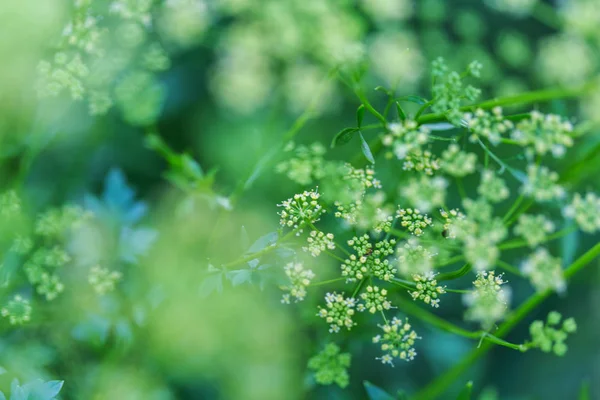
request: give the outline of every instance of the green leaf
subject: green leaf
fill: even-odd
[[[358,130],[357,128],[344,128],[344,129],[337,133],[332,140],[330,148],[334,148],[338,145],[342,145],[347,143],[352,139],[354,135]]]
[[[364,138],[361,132],[359,130],[359,134],[361,141],[361,143],[362,151],[367,160],[372,164],[375,164],[375,161],[373,155],[369,146],[367,142]]]
[[[395,400],[393,396],[392,396],[382,389],[378,387],[367,381],[364,381],[363,383],[368,396],[369,400]]]
[[[469,400],[471,399],[473,383],[472,381],[468,381],[465,386],[459,394],[457,398],[457,400]]]
[[[252,273],[250,270],[246,269],[241,269],[243,270],[235,270],[231,271],[226,274],[227,278],[232,284],[233,286],[237,286],[244,283],[251,283]]]
[[[223,273],[219,272],[206,276],[202,282],[199,289],[199,293],[201,297],[206,297],[215,291],[220,293],[223,289]]]
[[[246,253],[251,254],[259,251],[275,243],[278,239],[278,233],[274,231],[262,236],[255,241],[248,249]]]
[[[387,89],[382,86],[378,86],[373,90],[382,92],[391,97],[393,96],[393,92]]]
[[[364,104],[362,104],[358,107],[357,112],[357,125],[359,129],[361,128],[365,111],[365,107]]]
[[[584,381],[583,382],[580,389],[578,397],[578,400],[590,400],[592,399],[590,391],[590,385],[588,380]]]
[[[401,104],[397,101],[395,102],[399,118],[403,121],[406,120],[407,117],[404,111],[400,105]]]
[[[405,96],[398,98],[398,100],[411,102],[414,103],[421,105],[427,104],[428,100],[418,96],[412,95],[408,95],[410,96]]]
[[[427,128],[432,131],[444,131],[456,129],[458,128],[454,125],[450,123],[444,122],[440,123],[436,123],[424,124],[422,126]]]

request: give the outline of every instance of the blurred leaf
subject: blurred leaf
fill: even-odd
[[[357,117],[357,125],[359,129],[361,128],[364,116],[365,111],[365,107],[364,104],[362,104],[358,107],[356,115]]]
[[[227,279],[231,282],[233,286],[237,286],[244,283],[251,283],[252,271],[247,269],[243,269],[241,270],[233,270],[226,273]]]
[[[579,242],[579,237],[580,235],[578,229],[561,238],[560,242],[561,248],[562,259],[564,265],[570,265],[574,259],[577,253]],[[570,226],[564,226],[563,229],[566,229]]]
[[[137,263],[139,257],[146,254],[158,236],[158,232],[152,229],[146,228],[132,228],[124,227],[121,232],[119,244],[119,255],[121,260],[130,263]]]
[[[579,392],[578,399],[579,400],[590,400],[592,399],[591,394],[589,381],[585,380],[582,384]]]
[[[255,253],[267,247],[274,244],[278,239],[278,233],[274,231],[262,236],[255,241],[245,253],[250,254]]]
[[[199,293],[201,297],[206,297],[215,291],[221,293],[223,289],[223,274],[220,270],[218,273],[214,273],[205,277],[201,284],[199,289]]]
[[[426,104],[428,101],[428,100],[418,96],[412,95],[408,95],[410,96],[404,96],[397,99],[401,101],[406,101],[422,105]]]
[[[361,145],[362,151],[367,160],[372,164],[376,164],[372,153],[370,148],[368,144],[364,138],[361,132],[359,130],[359,134],[361,141]]]
[[[59,380],[44,382],[39,379],[21,386],[19,384],[18,380],[14,379],[11,385],[11,395],[10,400],[54,400],[61,390],[64,383],[64,381],[57,381]]]
[[[459,394],[457,398],[457,400],[469,400],[471,399],[473,383],[472,381],[468,381],[465,386]]]
[[[401,104],[397,101],[395,102],[399,118],[403,121],[406,120],[407,117],[404,111],[400,105]]]
[[[369,399],[372,400],[395,400],[393,396],[392,396],[382,389],[378,387],[367,381],[364,381],[363,383]]]
[[[338,145],[343,145],[347,143],[352,139],[354,135],[358,130],[357,128],[344,128],[344,129],[337,133],[332,140],[330,148],[334,148]]]
[[[391,97],[393,96],[393,92],[389,90],[382,86],[378,86],[373,90],[382,92]]]

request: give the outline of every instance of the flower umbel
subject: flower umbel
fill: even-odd
[[[330,326],[329,333],[338,333],[341,327],[345,327],[349,330],[357,323],[352,320],[355,313],[355,309],[357,305],[356,299],[352,298],[345,298],[343,294],[334,293],[327,293],[325,297],[326,304],[325,308],[320,307],[317,316],[325,319]]]
[[[373,343],[380,344],[381,349],[385,354],[381,357],[377,358],[384,364],[388,364],[393,366],[393,359],[398,359],[406,361],[410,361],[414,359],[417,353],[414,347],[416,340],[420,338],[412,328],[408,321],[408,319],[404,320],[394,317],[390,323],[380,326],[383,331],[383,335],[378,335],[373,338]]]
[[[285,273],[291,284],[280,288],[288,293],[283,294],[281,302],[285,304],[289,304],[292,297],[296,303],[305,299],[306,293],[306,288],[310,283],[312,279],[314,279],[315,275],[311,269],[305,269],[303,264],[298,262],[293,262],[285,265],[284,268]]]
[[[422,301],[426,304],[428,304],[435,308],[438,308],[440,302],[439,295],[446,293],[445,286],[438,286],[438,281],[435,279],[436,273],[430,272],[423,275],[416,274],[412,276],[416,284],[416,290],[409,292],[414,301],[418,299]]]

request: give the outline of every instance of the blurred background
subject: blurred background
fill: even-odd
[[[3,319],[0,343],[0,388],[9,394],[11,380],[65,380],[60,399],[365,399],[365,379],[390,392],[418,390],[460,360],[478,343],[414,322],[422,339],[415,362],[390,368],[377,362],[368,327],[341,334],[335,340],[353,355],[349,387],[317,386],[306,369],[307,360],[330,340],[313,316],[325,290],[315,290],[301,307],[280,305],[276,278],[214,272],[214,267],[243,255],[252,244],[264,247],[278,226],[277,203],[305,189],[275,172],[275,166],[288,156],[281,147],[292,135],[296,144],[328,143],[340,129],[354,124],[358,98],[332,74],[339,66],[369,65],[362,82],[373,104],[382,108],[387,98],[372,88],[381,85],[400,95],[430,96],[430,62],[441,56],[458,72],[475,59],[482,63],[481,100],[545,88],[578,87],[594,80],[600,69],[600,10],[595,0],[559,1],[523,0],[450,1],[438,0],[71,0],[3,0],[0,6],[0,181],[4,194],[13,189],[21,198],[20,218],[2,224],[3,280],[0,296],[4,305],[18,293],[32,302],[31,323],[15,327]],[[600,269],[590,268],[574,278],[565,296],[553,296],[507,337],[516,343],[527,337],[528,323],[554,310],[576,318],[580,327],[564,358],[533,351],[524,354],[502,347],[495,348],[460,378],[445,398],[452,398],[469,379],[475,381],[475,399],[575,399],[584,381],[591,383],[591,398],[600,398]],[[64,287],[53,301],[38,295],[9,251],[15,232],[31,235],[46,210],[60,210],[66,205],[76,205],[97,217],[58,240],[71,257],[58,273]],[[565,184],[575,191],[598,190],[600,151],[600,89],[599,85],[580,97],[534,104],[533,108],[562,115],[590,128],[556,169],[569,172]],[[566,264],[598,241],[597,237],[573,234],[553,243]],[[459,298],[447,301],[437,314],[460,325],[463,311]],[[327,152],[329,159],[354,160],[361,150],[357,141]],[[513,308],[533,293],[527,282],[513,281]],[[314,271],[333,277],[338,265],[321,258]],[[395,182],[395,170],[377,170],[382,182]],[[39,236],[34,246],[54,246],[46,236]],[[511,253],[508,257],[517,263],[525,254]],[[95,272],[109,284],[98,287]],[[414,113],[420,105],[408,103],[407,111]],[[523,113],[532,107],[506,110]]]

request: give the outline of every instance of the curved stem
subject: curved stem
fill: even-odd
[[[419,400],[429,400],[437,398],[445,392],[474,362],[485,354],[492,346],[492,342],[485,342],[480,347],[475,349],[453,367],[441,375],[428,386],[416,394],[414,399]],[[514,311],[508,319],[501,325],[496,333],[497,337],[501,338],[507,334],[527,315],[554,292],[548,290],[533,295]],[[584,268],[593,260],[600,255],[600,243],[598,243],[572,263],[565,271],[564,275],[567,280]]]

